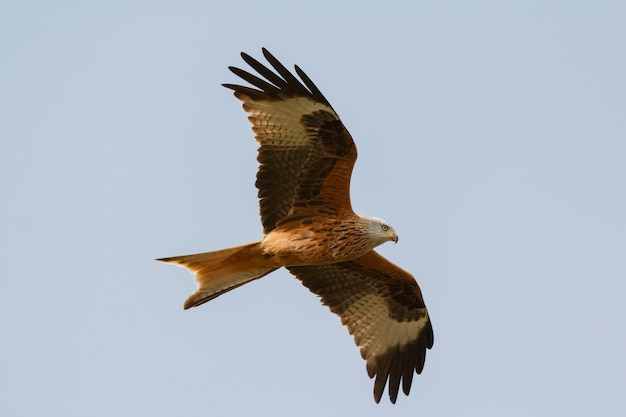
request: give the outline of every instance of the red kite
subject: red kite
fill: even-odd
[[[387,382],[390,400],[395,403],[401,382],[404,394],[409,394],[414,372],[422,373],[427,349],[433,346],[433,330],[420,290],[413,276],[375,252],[373,248],[388,241],[397,242],[398,236],[392,227],[381,219],[357,215],[352,209],[349,190],[351,174],[357,157],[356,147],[351,136],[330,104],[307,75],[296,65],[295,70],[302,82],[264,48],[263,53],[273,70],[243,52],[241,56],[259,75],[229,66],[230,71],[255,87],[225,84],[242,102],[260,146],[257,159],[260,164],[256,179],[264,237],[259,241],[219,251],[159,259],[164,262],[181,265],[194,273],[199,289],[185,301],[184,309],[197,306],[284,266],[340,318],[359,347],[370,379],[375,376],[374,397],[379,402]]]

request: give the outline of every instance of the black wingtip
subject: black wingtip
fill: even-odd
[[[295,73],[301,77],[301,81],[290,71],[266,48],[262,46],[261,50],[263,55],[271,67],[266,66],[245,52],[240,53],[241,57],[251,68],[255,70],[256,74],[248,72],[233,66],[228,67],[230,71],[240,78],[249,83],[256,88],[227,83],[222,85],[237,92],[259,99],[267,98],[272,99],[277,99],[282,96],[304,96],[309,97],[332,108],[329,102],[306,74],[297,66],[295,66]]]

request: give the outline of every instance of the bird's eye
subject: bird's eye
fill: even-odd
[[[381,226],[383,231],[387,231],[389,230],[389,226],[385,224],[382,224]]]

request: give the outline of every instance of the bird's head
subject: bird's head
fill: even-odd
[[[381,219],[373,217],[365,217],[368,223],[370,235],[377,245],[379,245],[388,241],[398,242],[398,236],[392,226],[385,221]]]

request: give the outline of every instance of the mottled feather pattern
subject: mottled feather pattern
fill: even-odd
[[[292,215],[281,219],[276,230],[267,235],[262,244],[265,252],[270,254],[281,263],[285,265],[306,265],[335,263],[357,258],[370,251],[377,245],[368,236],[368,226],[358,216],[338,221],[321,216],[299,215]]]
[[[378,403],[381,397],[388,378],[390,398],[393,403],[396,399],[401,380],[403,380],[403,392],[409,394],[413,372],[421,373],[424,365],[426,349],[432,348],[434,339],[431,324],[421,296],[409,308],[402,303],[403,298],[396,299],[394,295],[397,291],[408,294],[418,294],[420,289],[410,275],[398,268],[405,274],[405,280],[395,281],[378,269],[369,265],[381,256],[372,251],[358,260],[329,265],[289,267],[290,272],[297,276],[307,288],[321,297],[321,301],[341,317],[342,324],[346,325],[356,344],[361,347],[361,354],[367,362],[367,369],[370,377],[376,377],[375,386],[375,398]]]
[[[324,186],[327,195],[318,197],[329,205],[350,209],[349,184],[352,168],[357,156],[354,142],[334,111],[308,77],[308,90],[277,61],[269,59],[284,79],[280,77],[254,59],[246,55],[243,59],[268,80],[263,80],[240,69],[230,67],[232,71],[260,89],[252,95],[249,87],[227,84],[243,102],[244,111],[248,112],[256,140],[260,143],[258,158],[260,165],[256,182],[260,204],[260,213],[265,234],[276,228],[276,222],[283,216],[305,210],[315,211],[310,205],[298,204],[298,200],[306,201],[319,196]],[[336,173],[327,182],[336,164],[340,166]]]

